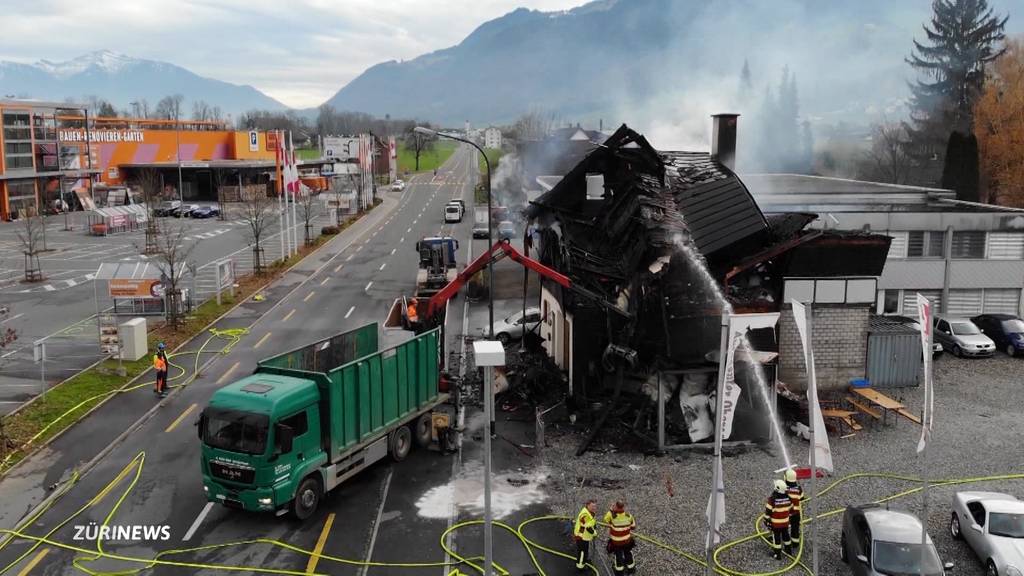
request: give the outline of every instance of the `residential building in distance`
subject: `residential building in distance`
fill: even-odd
[[[500,149],[502,145],[502,135],[501,130],[493,126],[487,128],[484,132],[484,147],[490,149]]]

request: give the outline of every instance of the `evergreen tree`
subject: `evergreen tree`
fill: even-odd
[[[951,132],[957,130],[967,133],[971,127],[973,106],[983,86],[985,78],[985,65],[998,57],[1006,49],[998,45],[1005,39],[1003,31],[1007,18],[994,15],[986,0],[933,0],[931,21],[923,27],[926,37],[925,43],[914,40],[914,50],[906,61],[924,77],[911,85],[911,123],[907,128],[912,141],[911,152],[917,163],[941,152]]]
[[[973,133],[964,134],[959,131],[953,131],[950,135],[946,149],[941,184],[943,188],[954,190],[957,195],[957,199],[974,202],[979,202],[979,161],[977,140]]]

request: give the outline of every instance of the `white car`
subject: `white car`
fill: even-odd
[[[525,317],[522,310],[521,310],[502,320],[496,321],[493,326],[493,332],[495,336],[502,344],[506,344],[512,340],[522,338],[525,331],[534,331],[538,327],[541,317],[541,313],[539,307],[531,307],[525,309]]]
[[[453,203],[448,203],[444,209],[444,220],[446,223],[461,222],[463,214],[463,209],[459,204]]]
[[[401,180],[397,180],[392,183],[391,188],[392,191],[403,191],[405,187],[405,183]]]
[[[955,493],[953,500],[953,509],[949,527],[951,536],[958,540],[965,540],[985,566],[987,576],[1024,576],[1024,503],[1013,496],[1001,493],[968,491]]]

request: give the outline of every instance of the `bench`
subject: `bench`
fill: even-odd
[[[922,423],[921,418],[915,415],[904,408],[902,408],[895,411],[898,414],[919,425],[923,424]]]
[[[847,396],[846,399],[848,403],[854,407],[858,411],[872,417],[876,420],[882,420],[883,416],[880,412],[866,405],[853,396]]]
[[[856,412],[846,410],[834,409],[823,409],[821,412],[823,417],[836,419],[847,426],[854,431],[859,431],[864,428],[855,420],[854,416]]]

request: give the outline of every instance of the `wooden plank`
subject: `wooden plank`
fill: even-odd
[[[847,401],[859,411],[877,420],[881,420],[883,416],[881,413],[876,410],[871,408],[864,404],[855,397],[851,396],[846,396]]]
[[[921,419],[904,408],[902,408],[895,411],[898,414],[919,425],[923,424],[922,423]]]
[[[851,429],[855,431],[859,431],[863,429],[861,425],[854,420],[852,416],[851,416],[844,419],[843,420]]]
[[[893,399],[870,388],[863,388],[851,387],[849,390],[853,393],[864,398],[870,402],[888,410],[897,410],[905,408],[905,406]]]

